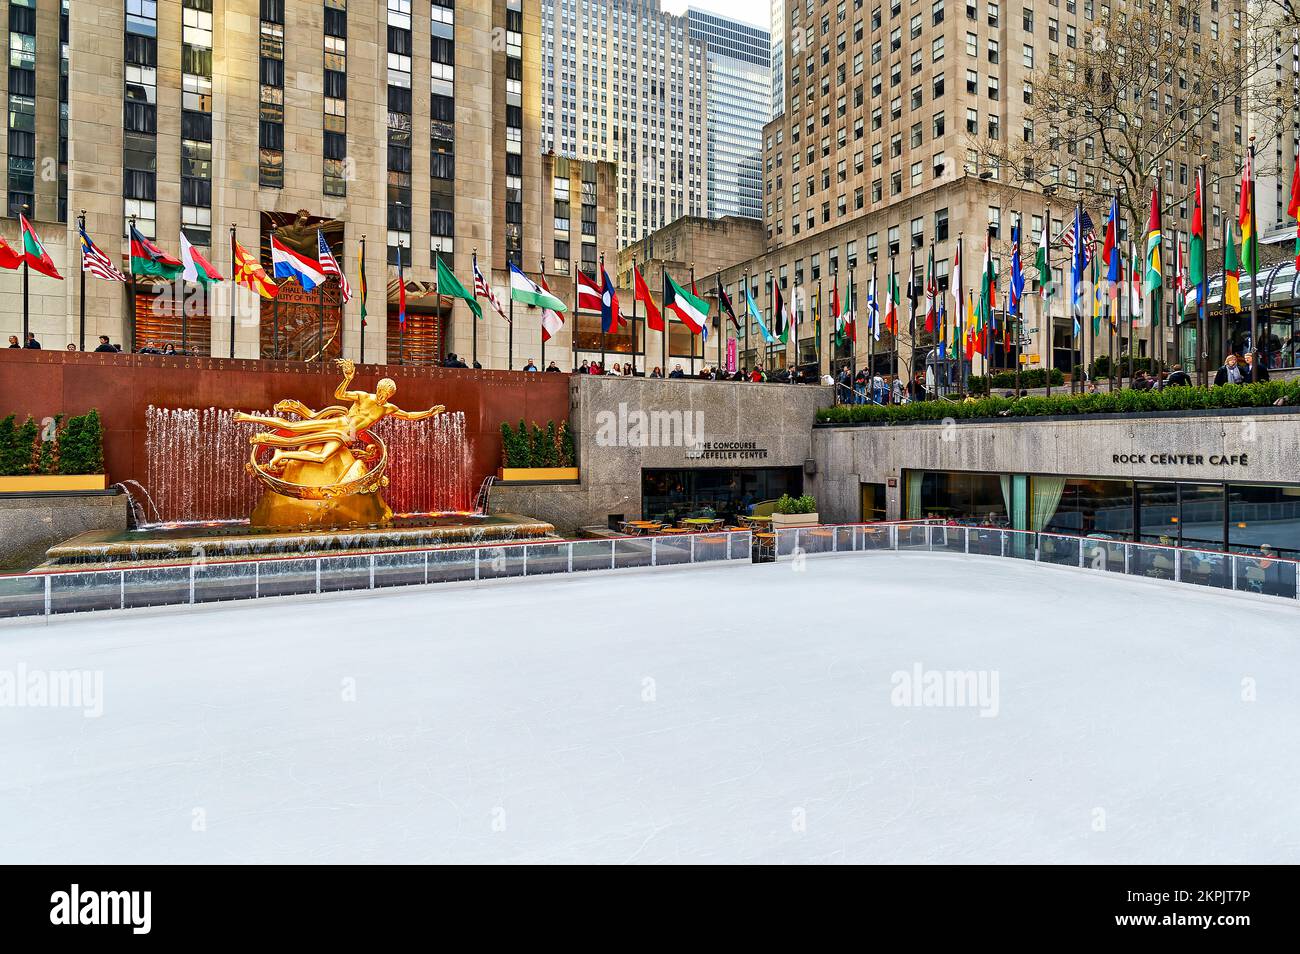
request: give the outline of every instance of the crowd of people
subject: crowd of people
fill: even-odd
[[[177,348],[171,342],[150,341],[134,352],[140,354],[187,356],[190,352]],[[17,335],[9,335],[8,340],[8,349],[22,349],[41,350],[42,346],[33,332],[27,332],[25,344]],[[96,353],[124,353],[121,344],[113,343],[107,335],[99,335],[97,346],[90,350]],[[76,353],[81,350],[77,343],[68,343],[65,350]]]
[[[601,362],[584,360],[574,372],[580,374],[635,377],[658,379],[750,382],[757,383],[798,383],[807,384],[828,383],[819,380],[814,370],[807,368],[779,368],[771,370],[756,366],[748,370],[740,369],[729,371],[718,365],[705,365],[695,371],[688,370],[679,362],[674,364],[667,374],[661,366],[654,366],[648,374],[629,363],[605,365]],[[548,367],[547,371],[560,369]]]

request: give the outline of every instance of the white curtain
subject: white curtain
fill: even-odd
[[[922,515],[921,498],[921,489],[924,476],[924,471],[908,471],[906,475],[906,514],[905,519],[920,519]]]
[[[1065,485],[1065,477],[1032,477],[1031,521],[1030,530],[1041,531],[1051,519],[1058,507]]]
[[[1001,491],[1007,516],[1007,526],[1014,526],[1015,516],[1013,509],[1012,492],[1012,475],[1003,474],[999,476]]]

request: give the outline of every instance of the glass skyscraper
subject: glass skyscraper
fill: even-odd
[[[762,218],[762,131],[772,112],[771,39],[765,29],[690,7],[686,14],[690,38],[705,43],[708,66],[706,156],[708,191],[707,215],[712,218],[733,215]]]

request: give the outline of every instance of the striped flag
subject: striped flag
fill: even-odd
[[[477,265],[476,253],[472,258],[474,287],[474,298],[483,297],[502,318],[508,318],[506,313],[497,299],[489,284]]]
[[[365,265],[365,243],[363,237],[358,246],[359,278],[360,308],[360,320],[363,327],[367,325],[367,281]]]
[[[94,243],[91,239],[83,226],[79,227],[82,251],[82,270],[98,278],[126,283],[126,277]]]
[[[322,231],[318,229],[318,263],[323,274],[335,276],[339,283],[342,300],[345,304],[351,297],[351,288],[344,274],[323,235]]]
[[[1060,243],[1073,254],[1075,249],[1075,243],[1076,225],[1084,240],[1083,245],[1082,264],[1086,267],[1091,260],[1093,253],[1093,248],[1097,241],[1094,225],[1090,217],[1086,211],[1081,211],[1079,215],[1066,227],[1059,238]]]

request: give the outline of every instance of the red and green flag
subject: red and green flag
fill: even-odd
[[[361,326],[366,327],[367,311],[366,303],[367,293],[367,284],[365,262],[365,243],[363,238],[359,243],[358,259],[359,263],[359,282],[360,314]]]
[[[29,222],[24,215],[20,214],[23,245],[23,259],[29,268],[56,279],[62,279],[51,258]]]
[[[132,275],[156,276],[169,280],[173,280],[181,276],[185,265],[179,260],[169,255],[147,238],[132,224],[130,228],[130,263]]]
[[[1295,245],[1295,260],[1296,268],[1300,270],[1300,153],[1297,153],[1296,161],[1293,173],[1290,196],[1287,212],[1289,218],[1297,221],[1297,235]]]
[[[1161,245],[1162,241],[1160,208],[1158,190],[1153,190],[1147,230],[1147,241],[1144,272],[1144,292],[1151,293],[1162,287]]]

